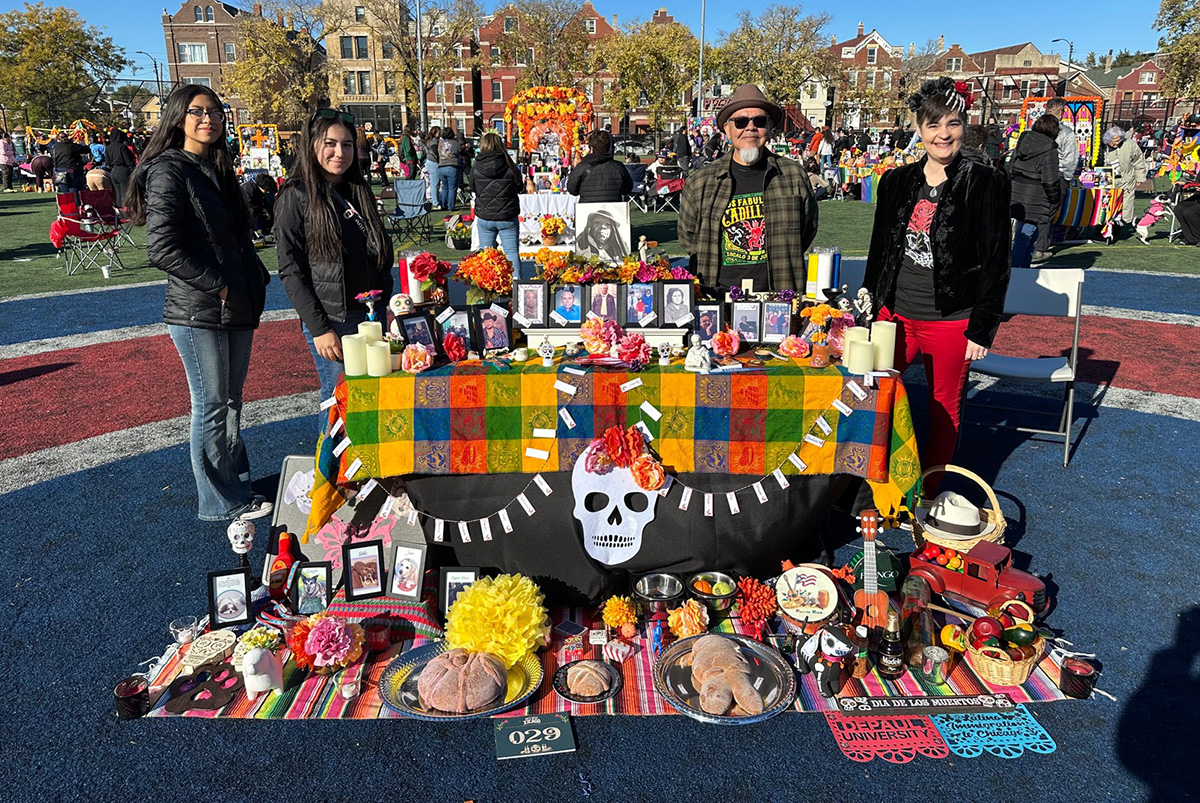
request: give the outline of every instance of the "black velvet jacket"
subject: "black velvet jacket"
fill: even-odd
[[[930,232],[934,266],[935,304],[944,315],[971,307],[966,338],[990,349],[1002,316],[1011,268],[1010,189],[1006,180],[992,167],[963,159],[961,152],[946,169],[949,187],[938,204]],[[876,214],[864,282],[875,301],[876,309],[894,304],[896,283],[904,253],[907,225],[925,180],[923,160],[885,172],[878,189]]]

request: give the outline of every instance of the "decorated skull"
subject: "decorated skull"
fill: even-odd
[[[642,489],[636,482],[630,469],[615,467],[604,474],[586,471],[587,458],[592,449],[603,447],[593,445],[576,460],[572,477],[572,486],[575,499],[574,516],[582,525],[585,551],[592,559],[609,566],[625,563],[634,557],[640,550],[644,529],[655,518],[658,493]]]
[[[255,527],[250,521],[242,519],[234,519],[227,528],[227,536],[235,553],[241,555],[248,554],[252,549],[255,532]]]
[[[411,313],[413,309],[413,299],[408,294],[397,294],[392,296],[389,302],[389,307],[395,315],[402,315]]]

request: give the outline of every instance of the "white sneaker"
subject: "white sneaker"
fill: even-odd
[[[243,510],[235,517],[240,520],[248,520],[262,518],[270,515],[273,510],[273,503],[256,494]]]

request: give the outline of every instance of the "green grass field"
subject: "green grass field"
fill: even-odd
[[[47,194],[17,193],[0,195],[0,299],[29,294],[158,280],[163,275],[148,264],[145,249],[124,244],[120,253],[126,270],[114,272],[108,281],[95,269],[68,277],[47,235],[55,214],[54,196]],[[1058,250],[1048,265],[1188,273],[1200,274],[1200,260],[1194,247],[1167,244],[1165,221],[1153,229],[1149,246],[1130,238],[1108,247],[1100,243],[1069,246]],[[815,246],[840,246],[846,256],[866,256],[869,245],[875,207],[853,201],[820,203],[820,224]],[[633,241],[641,235],[658,242],[660,249],[671,255],[683,255],[676,236],[676,214],[643,214],[634,209],[632,215]],[[439,241],[425,245],[436,255],[454,259],[462,257]],[[277,267],[275,251],[269,246],[259,252],[265,264],[272,272]],[[1149,194],[1138,193],[1138,210],[1145,210]],[[144,244],[144,232],[136,229],[133,236],[139,246]]]

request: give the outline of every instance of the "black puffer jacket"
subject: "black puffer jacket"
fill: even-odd
[[[471,173],[471,185],[475,193],[475,214],[481,219],[491,221],[509,221],[517,219],[520,214],[519,194],[523,184],[520,174],[503,151],[480,152],[474,163]]]
[[[219,188],[219,179],[211,162],[181,149],[169,149],[145,165],[137,174],[145,192],[147,250],[151,264],[169,274],[163,315],[165,323],[206,329],[249,330],[257,327],[265,304],[265,289],[270,277],[254,250],[248,221],[242,209],[230,210]],[[229,288],[224,303],[219,296],[222,287]]]
[[[584,203],[603,202],[618,202],[631,193],[633,188],[632,180],[628,172],[621,163],[616,162],[611,154],[592,154],[582,159],[569,175],[567,186],[568,193],[579,196],[579,201]]]
[[[1032,223],[1044,223],[1049,221],[1053,213],[1057,213],[1061,202],[1060,173],[1056,141],[1038,131],[1028,129],[1020,138],[1008,166],[1012,184],[1010,212],[1012,218]]]
[[[944,314],[971,308],[966,338],[990,349],[1000,322],[1011,271],[1011,237],[1008,184],[998,170],[964,159],[960,153],[946,168],[948,188],[938,204],[930,230],[934,275],[935,305]],[[880,182],[872,237],[863,285],[871,292],[877,308],[894,304],[897,278],[905,251],[907,226],[925,181],[923,160],[886,172]]]

